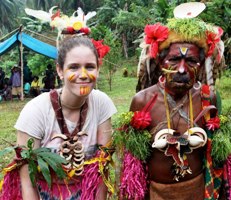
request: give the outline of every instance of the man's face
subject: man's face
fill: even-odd
[[[186,92],[193,87],[193,85],[196,81],[197,74],[201,64],[200,61],[200,51],[199,47],[193,44],[187,43],[175,43],[171,45],[168,53],[161,64],[161,67],[164,72],[164,69],[167,73],[165,74],[166,78],[166,83],[165,85],[166,89],[174,93],[184,93]],[[173,73],[171,73],[170,72],[165,70],[169,70]]]

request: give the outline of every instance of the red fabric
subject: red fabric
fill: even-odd
[[[9,172],[4,176],[4,180],[2,188],[2,191],[0,193],[0,200],[22,200],[21,188],[20,179],[19,173],[17,168]]]

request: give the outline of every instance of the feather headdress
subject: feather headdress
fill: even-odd
[[[60,10],[59,10],[53,14],[53,10],[58,6],[54,6],[47,12],[40,10],[34,10],[27,8],[25,8],[25,12],[29,15],[34,17],[40,20],[44,23],[50,23],[51,28],[55,28],[58,30],[57,41],[56,39],[57,44],[60,39],[66,34],[81,34],[87,35],[90,33],[90,29],[87,25],[87,21],[96,15],[95,11],[90,12],[85,15],[83,11],[80,7],[69,17],[66,15],[60,12]],[[77,12],[77,17],[76,15]]]
[[[204,73],[203,71],[201,77],[200,81],[209,85],[213,90],[215,83],[216,79],[224,68],[225,65],[223,56],[224,50],[224,44],[221,39],[223,32],[221,28],[204,22],[196,17],[205,9],[205,5],[203,3],[195,2],[188,2],[180,5],[174,9],[174,18],[168,20],[168,22],[166,26],[157,23],[153,25],[146,25],[144,30],[145,34],[144,41],[141,45],[141,48],[146,49],[147,54],[142,53],[140,59],[138,70],[139,82],[137,86],[138,90],[143,89],[152,85],[156,83],[158,79],[154,80],[149,80],[148,84],[146,80],[153,76],[150,74],[150,70],[156,74],[158,70],[156,62],[158,57],[162,50],[168,48],[172,43],[181,42],[187,42],[196,44],[198,47],[203,48],[206,56]],[[147,66],[147,62],[151,62]]]

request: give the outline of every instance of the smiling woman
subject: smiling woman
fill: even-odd
[[[110,188],[105,175],[104,167],[109,162],[111,157],[109,147],[112,132],[111,121],[112,114],[116,113],[116,109],[110,98],[104,93],[98,90],[94,89],[100,70],[99,61],[102,57],[98,50],[94,45],[91,39],[85,36],[79,36],[75,37],[67,37],[59,44],[57,64],[56,66],[57,72],[60,78],[64,83],[62,88],[41,94],[27,103],[21,112],[15,126],[17,130],[17,145],[27,145],[30,138],[33,138],[33,148],[38,152],[41,147],[48,148],[50,152],[58,154],[65,159],[61,168],[65,173],[68,178],[61,181],[55,172],[51,170],[55,167],[51,165],[50,172],[50,179],[44,173],[44,167],[40,158],[34,162],[39,165],[41,172],[36,172],[36,177],[31,179],[30,157],[25,159],[25,155],[19,151],[18,160],[25,160],[25,162],[20,162],[19,172],[21,184],[21,191],[16,191],[10,195],[17,193],[21,195],[23,200],[33,197],[33,199],[81,199],[106,199],[107,193],[107,186]],[[3,189],[1,195],[7,197],[10,192],[4,189],[8,187],[3,185]],[[15,199],[15,196],[10,196],[10,199]],[[46,181],[51,179],[52,182]],[[103,46],[101,41],[101,48]]]

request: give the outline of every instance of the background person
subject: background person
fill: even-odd
[[[55,72],[53,69],[51,64],[48,64],[47,67],[45,74],[45,76],[42,81],[44,83],[43,92],[47,92],[50,91],[50,90],[55,88],[55,83],[56,79]]]
[[[0,89],[1,91],[4,87],[4,85],[5,73],[2,68],[1,66],[0,69]]]
[[[9,82],[9,78],[5,78],[4,81],[4,87],[1,91],[0,89],[0,94],[3,100],[4,99],[5,101],[9,100],[12,100],[12,95],[11,86],[7,83]]]
[[[11,82],[12,90],[12,98],[18,97],[16,98],[20,99],[21,95],[21,72],[19,67],[17,66],[19,65],[14,65],[14,66],[11,71],[10,84]]]
[[[31,81],[30,94],[33,96],[31,97],[35,97],[39,95],[40,93],[40,88],[39,77],[38,76],[34,76],[32,83]]]

